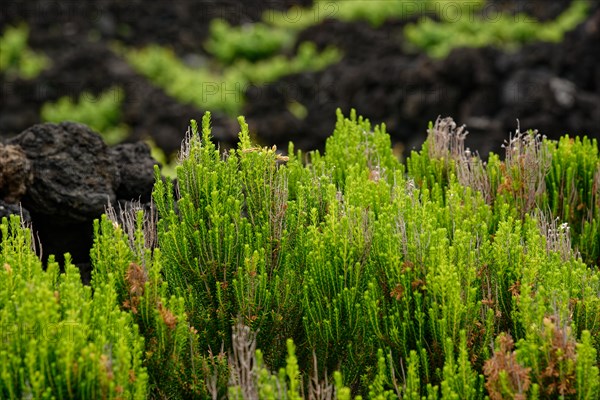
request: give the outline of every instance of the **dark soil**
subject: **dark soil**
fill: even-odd
[[[149,146],[142,142],[133,144],[125,143],[109,148],[99,135],[84,125],[70,122],[63,122],[59,124],[38,124],[9,139],[6,145],[0,143],[0,193],[0,217],[10,213],[20,214],[21,210],[14,205],[19,201],[25,211],[22,216],[27,217],[42,244],[43,255],[46,259],[50,254],[58,255],[58,261],[66,251],[71,254],[73,262],[80,266],[85,280],[89,279],[89,251],[93,242],[93,220],[99,217],[110,203],[114,206],[134,200],[149,203],[154,182],[153,170],[156,161],[151,158]]]
[[[321,47],[332,44],[344,50],[345,57],[343,61],[321,72],[289,76],[276,83],[249,93],[246,116],[269,143],[284,144],[290,136],[301,148],[319,147],[334,127],[333,115],[337,106],[347,113],[352,107],[374,122],[385,122],[394,140],[404,142],[407,148],[419,147],[424,138],[426,124],[438,116],[452,116],[460,123],[466,124],[470,132],[467,143],[485,155],[490,149],[499,152],[503,141],[516,129],[519,118],[521,130],[532,128],[551,138],[557,138],[565,134],[600,137],[600,6],[596,5],[591,18],[568,35],[561,44],[537,43],[528,45],[516,52],[506,52],[491,48],[454,50],[445,60],[435,61],[422,54],[411,54],[406,51],[402,38],[402,23],[388,23],[376,31],[364,23],[349,23],[330,21],[304,31],[298,39],[314,41]],[[537,2],[528,2],[528,7],[514,6],[513,10],[538,11],[546,19],[562,12],[568,1],[543,3],[550,7],[532,7]],[[306,107],[308,114],[304,120],[298,120],[288,110],[287,104],[295,100]]]
[[[204,51],[202,45],[208,34],[208,24],[211,19],[221,17],[235,24],[258,20],[263,10],[286,7],[291,2],[196,1],[169,2],[100,0],[91,2],[68,1],[58,2],[43,0],[26,2],[9,0],[3,3],[0,15],[0,31],[24,21],[30,28],[30,47],[43,52],[52,59],[52,66],[33,81],[9,78],[0,74],[2,85],[0,124],[0,137],[13,136],[32,125],[40,122],[39,112],[43,103],[65,96],[77,97],[84,91],[97,94],[119,84],[125,89],[124,122],[132,129],[131,142],[151,136],[168,153],[178,150],[190,119],[200,117],[204,111],[178,102],[137,74],[119,57],[108,48],[113,39],[129,45],[143,45],[154,43],[171,45],[180,56]],[[213,116],[214,136],[223,142],[234,142],[237,134],[237,123],[218,114]]]
[[[427,122],[439,116],[453,116],[457,122],[467,124],[469,131],[468,145],[484,154],[491,150],[500,151],[500,145],[516,127],[519,119],[521,130],[535,128],[552,139],[565,134],[600,137],[600,7],[594,2],[591,17],[557,44],[537,43],[528,45],[515,52],[506,52],[491,48],[454,50],[445,60],[436,61],[410,50],[403,39],[402,28],[408,21],[388,22],[376,29],[363,22],[350,23],[328,20],[301,33],[297,42],[312,41],[322,48],[330,44],[339,47],[344,53],[343,61],[322,71],[289,76],[269,85],[251,88],[246,94],[247,102],[243,113],[261,143],[285,149],[290,139],[301,149],[322,149],[334,126],[336,107],[347,113],[352,107],[375,123],[385,122],[394,142],[401,143],[405,151],[419,147],[424,137]],[[6,141],[40,121],[39,111],[43,103],[68,95],[76,98],[84,91],[97,94],[117,85],[124,88],[123,122],[131,128],[131,144],[149,136],[168,153],[178,150],[191,118],[199,119],[205,110],[179,103],[132,70],[126,62],[109,49],[114,39],[135,47],[155,43],[172,46],[180,58],[202,53],[210,19],[221,17],[235,24],[257,21],[264,10],[289,7],[295,1],[139,1],[98,0],[94,1],[33,1],[5,0],[0,7],[0,30],[23,21],[30,26],[30,46],[52,58],[52,66],[31,82],[0,74],[0,139]],[[88,214],[75,206],[55,215],[38,207],[31,211],[31,218],[40,233],[46,253],[70,251],[85,270],[91,238],[91,220],[99,215],[99,208]],[[506,13],[524,12],[542,20],[554,19],[570,4],[570,0],[493,0],[493,6]],[[119,179],[136,176],[135,161],[150,169],[152,164],[143,148],[132,147],[112,152],[110,158],[121,168]],[[113,199],[124,201],[141,196],[147,201],[149,176],[145,171],[136,183],[111,182]],[[213,134],[226,148],[236,143],[238,128],[235,119],[213,112]],[[16,211],[14,194],[7,200],[5,192],[0,200],[0,215]],[[288,109],[293,101],[302,104],[308,112],[304,119],[298,119]],[[57,224],[58,214],[73,216],[61,229]],[[33,196],[29,194],[23,197],[25,203]]]
[[[516,129],[518,117],[522,128],[536,128],[549,137],[556,137],[565,133],[599,136],[599,90],[598,11],[586,24],[581,26],[561,44],[532,44],[513,54],[491,49],[458,49],[443,61],[432,61],[427,56],[406,52],[402,34],[403,22],[389,22],[376,30],[364,22],[346,23],[330,20],[301,33],[298,42],[312,40],[322,47],[332,44],[342,49],[345,55],[343,61],[321,72],[289,76],[271,85],[252,88],[247,95],[248,102],[243,113],[264,144],[275,144],[284,149],[291,138],[302,149],[322,148],[333,128],[335,107],[340,107],[346,112],[352,107],[375,122],[386,122],[394,141],[402,141],[407,149],[420,144],[426,123],[440,115],[451,115],[471,131],[471,144],[483,153],[492,148],[497,149],[509,132]],[[263,11],[311,1],[200,1],[164,2],[100,0],[92,2],[10,1],[3,2],[0,17],[0,30],[24,20],[30,27],[30,46],[51,56],[54,65],[32,82],[0,76],[2,83],[0,137],[12,136],[40,121],[39,112],[42,103],[67,95],[75,97],[85,90],[96,94],[118,84],[125,89],[124,121],[132,130],[130,142],[151,136],[167,153],[178,150],[190,118],[199,118],[205,110],[179,103],[138,75],[107,47],[114,39],[135,47],[153,43],[171,45],[181,57],[202,52],[211,18],[222,17],[235,24],[258,20]],[[556,18],[570,4],[571,0],[493,0],[484,12],[525,13],[541,20]],[[234,120],[216,112],[213,118],[214,136],[227,146],[235,144],[238,128]],[[308,116],[299,121],[287,109],[293,100],[307,107]]]

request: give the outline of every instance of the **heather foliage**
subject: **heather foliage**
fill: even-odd
[[[144,399],[147,391],[147,376],[146,367],[142,365],[144,346],[144,340],[138,333],[131,314],[120,309],[115,288],[114,274],[109,275],[105,281],[94,286],[94,295],[91,288],[83,285],[76,267],[70,263],[69,256],[65,257],[64,273],[59,273],[59,265],[50,258],[46,271],[42,270],[42,265],[32,248],[32,241],[30,231],[22,227],[17,216],[10,219],[3,218],[1,226],[0,274],[0,397],[7,399],[33,398],[38,399],[62,398],[71,399],[96,398],[127,398]]]
[[[41,117],[44,122],[51,122],[58,123],[64,121],[71,121],[85,124],[102,135],[105,142],[109,145],[114,145],[124,140],[128,134],[128,127],[121,122],[121,106],[124,99],[124,92],[120,87],[114,87],[96,96],[89,93],[85,93],[81,94],[78,100],[74,101],[69,97],[61,97],[55,102],[48,102],[43,104],[41,111]]]
[[[347,119],[338,111],[335,131],[327,141],[324,154],[295,152],[291,144],[285,156],[274,148],[253,145],[246,122],[240,117],[239,146],[223,154],[212,140],[208,112],[199,127],[193,120],[180,155],[176,181],[162,178],[157,168],[153,209],[112,209],[95,225],[94,264],[92,309],[101,290],[111,290],[112,312],[129,317],[132,339],[144,342],[143,362],[151,395],[156,398],[347,398],[358,395],[379,399],[462,398],[466,399],[563,398],[594,399],[599,395],[600,277],[598,272],[599,162],[597,143],[584,138],[549,141],[534,132],[517,132],[506,142],[504,159],[492,154],[486,162],[464,146],[466,130],[447,118],[431,123],[422,150],[413,152],[405,166],[394,157],[385,126],[374,126],[353,111]],[[8,261],[10,268],[27,270],[34,257],[31,251],[26,258]]]
[[[210,27],[210,31],[211,35],[205,46],[207,50],[223,63],[230,64],[237,59],[245,59],[252,62],[267,58],[288,47],[293,44],[294,36],[290,31],[281,28],[277,29],[260,23],[248,24],[238,27],[232,26],[226,21],[219,19],[211,20]]]
[[[565,33],[571,30],[584,20],[589,11],[589,2],[585,0],[576,0],[560,15],[554,20],[541,22],[524,13],[513,15],[504,11],[501,3],[482,0],[357,0],[349,1],[317,0],[308,8],[295,7],[285,11],[270,10],[264,13],[262,22],[256,24],[251,28],[241,29],[251,36],[271,27],[272,36],[266,43],[271,46],[275,43],[281,43],[288,38],[290,34],[320,23],[328,19],[335,19],[348,22],[355,21],[365,21],[375,27],[382,26],[386,21],[415,19],[404,27],[403,33],[409,45],[424,50],[432,57],[445,58],[454,48],[493,46],[506,49],[514,49],[524,44],[539,41],[556,42],[561,40]],[[235,38],[239,33],[238,29],[230,33],[222,36]]]
[[[486,164],[464,147],[465,131],[448,119],[431,124],[427,143],[407,161],[408,174],[392,154],[385,127],[374,127],[354,113],[347,119],[338,112],[338,122],[322,156],[318,153],[279,155],[274,148],[253,147],[243,118],[239,147],[222,156],[211,141],[208,114],[203,121],[201,134],[194,123],[182,154],[176,189],[169,181],[156,180],[155,199],[159,215],[159,245],[164,256],[165,277],[174,295],[185,297],[192,325],[205,328],[199,332],[201,347],[231,346],[231,327],[237,320],[257,333],[256,340],[266,363],[274,368],[285,365],[286,337],[302,345],[296,357],[306,371],[339,369],[352,390],[390,395],[395,382],[397,395],[483,397],[494,378],[483,366],[496,355],[490,345],[503,332],[515,338],[525,366],[556,352],[554,336],[558,329],[570,338],[571,364],[563,375],[530,370],[531,391],[541,387],[577,386],[576,350],[592,355],[600,344],[592,339],[599,336],[598,274],[592,262],[588,267],[583,260],[597,260],[583,246],[576,219],[556,213],[549,204],[550,169],[567,162],[555,154],[563,145],[543,139],[533,132],[517,133],[507,142],[505,161],[493,155]],[[579,146],[588,159],[578,161],[586,174],[577,174],[581,195],[597,189],[593,182],[584,187],[585,177],[596,177],[599,166],[593,149],[596,144],[584,139]],[[578,210],[590,220],[579,225],[595,226],[597,203],[587,202]],[[397,373],[406,364],[411,372],[402,383]],[[566,183],[558,176],[555,184],[562,188]],[[386,356],[377,356],[377,349],[385,349]],[[556,321],[554,332],[547,321]]]
[[[554,20],[543,22],[538,21],[523,13],[512,16],[508,14],[503,14],[498,8],[498,3],[487,6],[470,1],[465,2],[462,9],[457,9],[454,1],[448,2],[447,7],[441,6],[442,12],[437,12],[441,21],[435,21],[429,17],[422,18],[416,23],[408,24],[405,28],[404,33],[409,42],[418,47],[424,49],[431,57],[442,58],[448,55],[453,49],[461,47],[478,47],[493,46],[511,50],[517,48],[521,45],[535,41],[559,42],[565,33],[573,29],[584,20],[588,13],[589,5],[588,0],[575,0],[565,11]]]
[[[145,340],[145,361],[148,371],[151,392],[162,398],[178,398],[209,397],[209,391],[206,379],[214,375],[222,377],[219,383],[222,388],[226,383],[226,359],[223,353],[214,354],[208,353],[206,347],[200,347],[198,341],[198,333],[188,320],[184,298],[171,295],[167,284],[162,275],[162,255],[159,249],[155,248],[156,240],[154,236],[156,220],[152,215],[145,215],[141,207],[131,206],[124,209],[108,209],[108,215],[95,223],[96,239],[91,253],[95,268],[93,272],[92,286],[100,285],[107,281],[112,281],[117,295],[117,301],[122,309],[129,311]]]
[[[137,72],[145,76],[172,96],[185,103],[192,104],[202,109],[211,109],[223,112],[233,116],[238,114],[243,107],[245,91],[253,85],[260,85],[273,82],[282,77],[296,73],[321,70],[341,59],[341,52],[332,47],[319,51],[313,43],[305,42],[299,44],[296,53],[290,56],[279,54],[252,62],[240,55],[256,60],[259,56],[252,56],[243,52],[247,45],[235,42],[235,47],[231,49],[232,55],[216,53],[216,57],[232,62],[232,65],[222,66],[222,65],[191,67],[182,62],[170,49],[158,46],[150,46],[140,49],[117,48],[116,50],[123,55]],[[231,58],[240,56],[235,61]],[[224,48],[219,51],[228,51]]]
[[[28,25],[22,24],[15,27],[7,26],[0,37],[0,73],[5,74],[9,77],[15,78],[18,77],[24,79],[32,79],[38,76],[43,70],[49,66],[50,61],[45,55],[37,53],[30,49],[27,44],[29,33]]]

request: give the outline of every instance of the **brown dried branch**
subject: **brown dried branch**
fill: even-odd
[[[130,263],[125,275],[125,279],[127,283],[128,287],[129,299],[125,300],[123,306],[126,308],[131,309],[134,314],[137,314],[140,300],[144,293],[145,285],[148,279],[147,272],[145,268],[135,263]]]
[[[136,235],[138,213],[141,209],[143,213],[142,231],[144,246],[145,249],[154,249],[157,245],[157,228],[156,226],[158,217],[152,202],[149,206],[144,205],[138,200],[133,202],[126,202],[123,206],[120,202],[118,205],[118,211],[110,204],[106,210],[106,214],[109,220],[123,229],[129,240],[129,245],[132,250],[140,259],[144,260],[145,250],[137,248],[135,239]]]
[[[539,134],[535,131],[524,133],[520,132],[520,127],[518,127],[515,133],[503,146],[506,152],[505,163],[508,182],[501,187],[512,194],[519,205],[522,217],[531,211],[538,205],[538,199],[546,190],[545,178],[551,166],[551,154],[547,146],[543,141],[544,137]]]
[[[579,258],[580,256],[579,252],[575,252],[572,247],[569,223],[563,223],[559,225],[559,218],[552,219],[548,214],[539,210],[534,213],[535,218],[537,219],[539,228],[541,233],[546,239],[546,249],[547,253],[554,252],[560,254],[563,262],[568,262],[572,257]]]
[[[457,159],[463,156],[465,151],[464,143],[465,139],[468,134],[464,125],[458,127],[451,117],[444,118],[438,117],[432,129],[428,129],[428,154],[430,158],[441,159]]]
[[[165,307],[159,301],[158,305],[158,309],[161,317],[164,323],[166,324],[169,329],[174,330],[177,324],[177,318],[170,310]]]
[[[515,344],[510,334],[504,333],[499,336],[499,349],[495,351],[493,357],[485,362],[484,367],[484,373],[486,377],[486,381],[485,386],[492,400],[501,400],[510,398],[505,396],[513,395],[512,399],[525,400],[527,391],[531,384],[529,373],[531,369],[523,367],[516,359],[516,353],[513,349]],[[508,380],[507,385],[503,385],[503,375]],[[508,388],[509,393],[505,393]]]

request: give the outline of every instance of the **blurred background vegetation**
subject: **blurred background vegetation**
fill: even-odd
[[[424,139],[423,123],[440,115],[452,115],[472,128],[472,145],[486,152],[516,127],[516,118],[554,139],[565,133],[599,136],[592,109],[600,104],[597,74],[592,70],[593,56],[580,57],[581,66],[568,69],[574,62],[561,60],[567,33],[597,22],[598,6],[586,0],[524,1],[471,0],[281,1],[242,2],[184,1],[173,7],[168,3],[123,2],[107,0],[90,3],[7,2],[0,18],[0,79],[3,85],[0,137],[11,137],[37,122],[69,120],[85,123],[102,134],[110,145],[124,141],[147,140],[166,162],[178,149],[190,119],[209,111],[214,112],[215,138],[226,148],[236,141],[230,130],[239,114],[246,115],[256,140],[264,145],[274,143],[285,149],[290,139],[303,149],[323,148],[325,139],[333,129],[335,108],[355,108],[374,121],[386,122],[398,153],[406,154]],[[580,46],[592,45],[579,37],[573,38]]]

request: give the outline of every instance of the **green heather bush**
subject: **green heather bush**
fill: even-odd
[[[600,171],[597,167],[600,163],[599,147],[596,139],[591,140],[586,137],[582,139],[565,136],[557,142],[550,143],[549,147],[552,154],[552,162],[546,179],[547,193],[553,195],[547,199],[548,207],[554,216],[563,221],[567,221],[572,232],[574,241],[588,264],[600,264],[600,214]]]
[[[114,87],[96,96],[86,92],[82,93],[76,103],[69,97],[62,97],[53,103],[48,102],[43,105],[41,111],[42,120],[46,122],[53,122],[58,123],[66,120],[85,124],[94,130],[101,134],[106,143],[110,145],[116,144],[125,139],[128,134],[128,129],[125,125],[121,123],[121,107],[124,97],[124,92],[120,87]]]
[[[239,27],[233,27],[226,21],[219,19],[211,20],[210,27],[210,37],[205,45],[206,49],[220,61],[226,64],[230,64],[238,58],[245,59],[252,62],[267,58],[277,53],[293,44],[294,37],[293,33],[288,30],[272,27],[262,23],[245,24]]]
[[[169,294],[168,286],[163,277],[161,251],[154,247],[155,239],[151,236],[155,222],[152,216],[144,214],[139,208],[133,207],[117,211],[110,207],[108,214],[94,224],[95,240],[91,254],[94,267],[91,286],[102,285],[111,280],[117,294],[117,301],[121,308],[129,311],[145,340],[145,352],[144,363],[148,370],[150,391],[156,398],[209,398],[207,379],[213,376],[226,377],[227,359],[220,353],[213,356],[207,353],[207,348],[198,346],[198,333],[188,320],[183,299]],[[223,388],[227,382],[227,378],[219,380],[219,387]],[[217,346],[213,348],[217,353],[221,346]]]
[[[0,38],[0,72],[6,74],[10,77],[18,76],[24,79],[33,79],[44,69],[50,64],[50,60],[46,56],[34,52],[27,47],[27,43],[29,32],[27,25],[23,24],[16,27],[7,27]]]
[[[253,62],[241,57],[225,68],[215,67],[192,68],[182,63],[171,50],[158,46],[150,46],[140,50],[119,49],[135,69],[169,94],[183,102],[192,104],[202,109],[210,109],[222,111],[230,115],[237,115],[243,106],[245,91],[253,85],[270,83],[284,76],[300,72],[320,70],[340,60],[342,54],[336,49],[331,47],[319,52],[313,42],[300,43],[296,54],[291,57],[277,55]]]
[[[588,13],[589,5],[587,0],[575,0],[568,9],[552,21],[544,22],[539,22],[524,14],[511,15],[502,13],[495,8],[484,11],[484,16],[477,16],[476,12],[479,8],[472,4],[458,13],[440,13],[441,21],[437,22],[428,17],[424,17],[416,23],[407,25],[404,30],[404,34],[410,43],[424,50],[433,57],[443,58],[453,49],[459,47],[475,47],[494,46],[510,49],[514,49],[523,44],[536,41],[559,42],[565,33],[573,29],[584,20]]]
[[[246,399],[350,398],[358,396],[379,399],[490,399],[535,398],[596,399],[600,394],[600,277],[597,260],[597,237],[600,164],[597,143],[586,139],[547,140],[534,132],[517,132],[506,142],[504,159],[492,154],[486,163],[464,146],[466,131],[447,118],[429,125],[427,140],[403,165],[394,157],[385,126],[375,126],[352,111],[347,119],[338,110],[336,127],[323,152],[297,153],[291,144],[285,157],[274,148],[254,146],[244,119],[240,117],[239,146],[223,154],[212,141],[209,114],[204,115],[200,128],[193,120],[176,167],[177,181],[162,178],[157,167],[153,196],[156,213],[139,207],[111,210],[95,224],[92,287],[95,296],[78,294],[88,289],[61,289],[76,291],[77,297],[125,320],[118,327],[104,323],[96,329],[107,329],[144,346],[141,356],[136,350],[119,355],[147,373],[147,395],[152,398],[229,398]],[[0,353],[23,363],[37,353],[15,345]],[[26,257],[12,257],[3,276],[20,266],[38,262],[31,250]],[[75,279],[71,272],[60,278],[53,262],[40,276],[52,277],[52,283]],[[3,317],[11,304],[4,295],[2,321],[17,327],[21,316]],[[56,303],[52,290],[36,291],[39,302]],[[58,382],[64,368],[52,365],[43,371]],[[23,368],[19,382],[33,382],[32,374]],[[18,294],[42,284],[32,278]],[[57,348],[54,358],[68,357],[70,349]],[[28,330],[22,340],[36,340]]]
[[[199,332],[201,345],[213,348],[223,341],[230,348],[231,325],[239,320],[254,331],[268,366],[284,366],[287,337],[303,345],[297,355],[299,364],[311,369],[313,353],[318,370],[340,370],[346,381],[354,391],[374,390],[392,376],[381,371],[397,371],[409,360],[419,372],[418,395],[482,398],[494,378],[483,367],[495,354],[490,344],[503,332],[525,344],[555,351],[546,321],[554,321],[573,336],[573,348],[592,354],[598,350],[600,305],[597,267],[586,265],[571,246],[573,231],[556,226],[553,215],[544,214],[545,175],[553,162],[552,143],[530,133],[518,133],[507,145],[506,161],[491,157],[488,165],[464,149],[465,132],[447,119],[430,126],[429,136],[421,152],[415,152],[407,162],[409,176],[394,157],[384,127],[372,129],[369,123],[353,114],[348,120],[338,113],[338,122],[323,156],[316,152],[303,156],[290,150],[287,160],[273,149],[252,146],[243,118],[239,148],[222,156],[211,141],[208,116],[204,117],[202,135],[194,123],[178,171],[177,191],[169,181],[157,180],[154,196],[159,214],[158,240],[163,256],[165,276],[173,295],[185,297],[192,325],[206,327]],[[569,376],[529,376],[532,390],[548,390],[548,379],[571,390],[576,383],[576,364],[572,364]],[[390,352],[389,367],[385,369],[377,355],[377,348]],[[597,161],[582,166],[594,177],[599,168]],[[547,353],[527,354],[534,361]]]
[[[50,257],[46,271],[42,271],[42,264],[32,248],[32,237],[29,229],[22,227],[17,216],[12,216],[10,221],[3,217],[0,229],[2,239],[0,255],[0,362],[0,397],[7,399],[33,398],[38,399],[64,398],[68,399],[125,398],[145,399],[147,380],[146,368],[142,365],[144,344],[130,314],[119,309],[112,275],[104,282],[91,288],[83,285],[77,268],[71,264],[68,254],[65,258],[64,273],[59,273],[59,265]]]
[[[488,2],[481,0],[367,0],[340,1],[318,0],[309,8],[294,7],[285,11],[268,10],[263,15],[262,22],[256,24],[256,31],[271,28],[272,39],[286,37],[282,32],[287,32],[292,35],[327,19],[334,19],[351,22],[356,21],[366,21],[376,28],[386,21],[396,19],[402,20],[417,16],[421,18],[415,23],[406,24],[404,35],[409,44],[425,51],[432,57],[441,58],[447,56],[452,49],[459,47],[476,47],[493,46],[509,49],[514,49],[521,45],[535,41],[559,42],[565,33],[576,27],[588,15],[589,5],[587,0],[577,0],[554,21],[540,22],[525,14],[509,15],[496,5],[485,6]],[[234,38],[240,34],[238,29],[226,34],[222,24],[223,37]]]
[[[307,8],[293,7],[289,10],[283,11],[268,10],[263,15],[263,21],[277,27],[298,31],[319,23],[326,19],[336,19],[349,22],[356,21],[366,21],[375,27],[382,25],[386,20],[395,19],[404,19],[429,13],[443,15],[450,11],[463,14],[477,10],[484,4],[485,0],[409,0],[356,0],[350,1],[316,0],[312,6]]]

